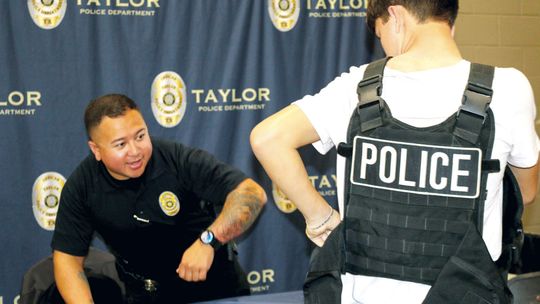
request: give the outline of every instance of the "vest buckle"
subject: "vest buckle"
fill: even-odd
[[[378,74],[367,78],[360,81],[357,87],[357,92],[359,100],[360,105],[366,105],[373,102],[378,101],[380,97],[382,89],[382,75]]]
[[[478,117],[482,119],[482,123],[484,123],[487,115],[486,110],[488,109],[493,93],[492,89],[486,87],[478,84],[472,83],[468,83],[462,99],[462,104],[458,110],[456,114],[458,118],[463,110],[464,111],[474,116]]]

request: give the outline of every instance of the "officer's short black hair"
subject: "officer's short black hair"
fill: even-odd
[[[88,139],[91,139],[90,133],[92,129],[98,126],[105,115],[106,116],[112,118],[124,115],[127,111],[132,109],[139,111],[137,104],[133,100],[126,96],[121,94],[109,94],[97,98],[91,101],[86,108],[84,115],[84,122]]]
[[[373,31],[375,31],[375,21],[381,17],[383,22],[387,22],[389,17],[388,11],[388,7],[394,5],[400,5],[406,8],[412,15],[416,17],[419,22],[422,23],[428,20],[446,21],[451,28],[454,24],[457,16],[459,6],[458,4],[458,0],[370,0],[368,4],[367,13],[367,26]]]

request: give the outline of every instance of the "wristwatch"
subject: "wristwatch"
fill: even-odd
[[[204,230],[200,236],[200,239],[203,244],[209,245],[211,246],[216,250],[223,245],[216,239],[212,231],[210,230]]]

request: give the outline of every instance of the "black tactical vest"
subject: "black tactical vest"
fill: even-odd
[[[486,196],[487,174],[499,170],[499,161],[490,159],[495,131],[493,113],[489,108],[494,67],[472,63],[468,82],[463,95],[462,105],[456,113],[440,124],[424,128],[413,127],[393,118],[389,108],[381,97],[384,66],[389,58],[371,63],[366,69],[363,80],[357,86],[359,102],[350,120],[346,143],[339,146],[338,153],[346,157],[345,218],[343,225],[344,252],[342,272],[395,279],[433,285],[424,303],[505,303],[511,300],[505,281],[497,270],[482,239],[483,209]]]

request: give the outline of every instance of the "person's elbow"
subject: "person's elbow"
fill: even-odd
[[[250,144],[254,154],[258,158],[267,151],[270,151],[272,145],[279,141],[279,136],[278,132],[274,129],[269,127],[269,125],[264,121],[257,125],[253,128],[250,134]]]
[[[262,186],[261,187],[258,183],[251,179],[247,179],[246,182],[246,186],[255,199],[254,201],[257,203],[259,208],[261,208],[266,204],[267,200],[267,196],[265,191]]]

